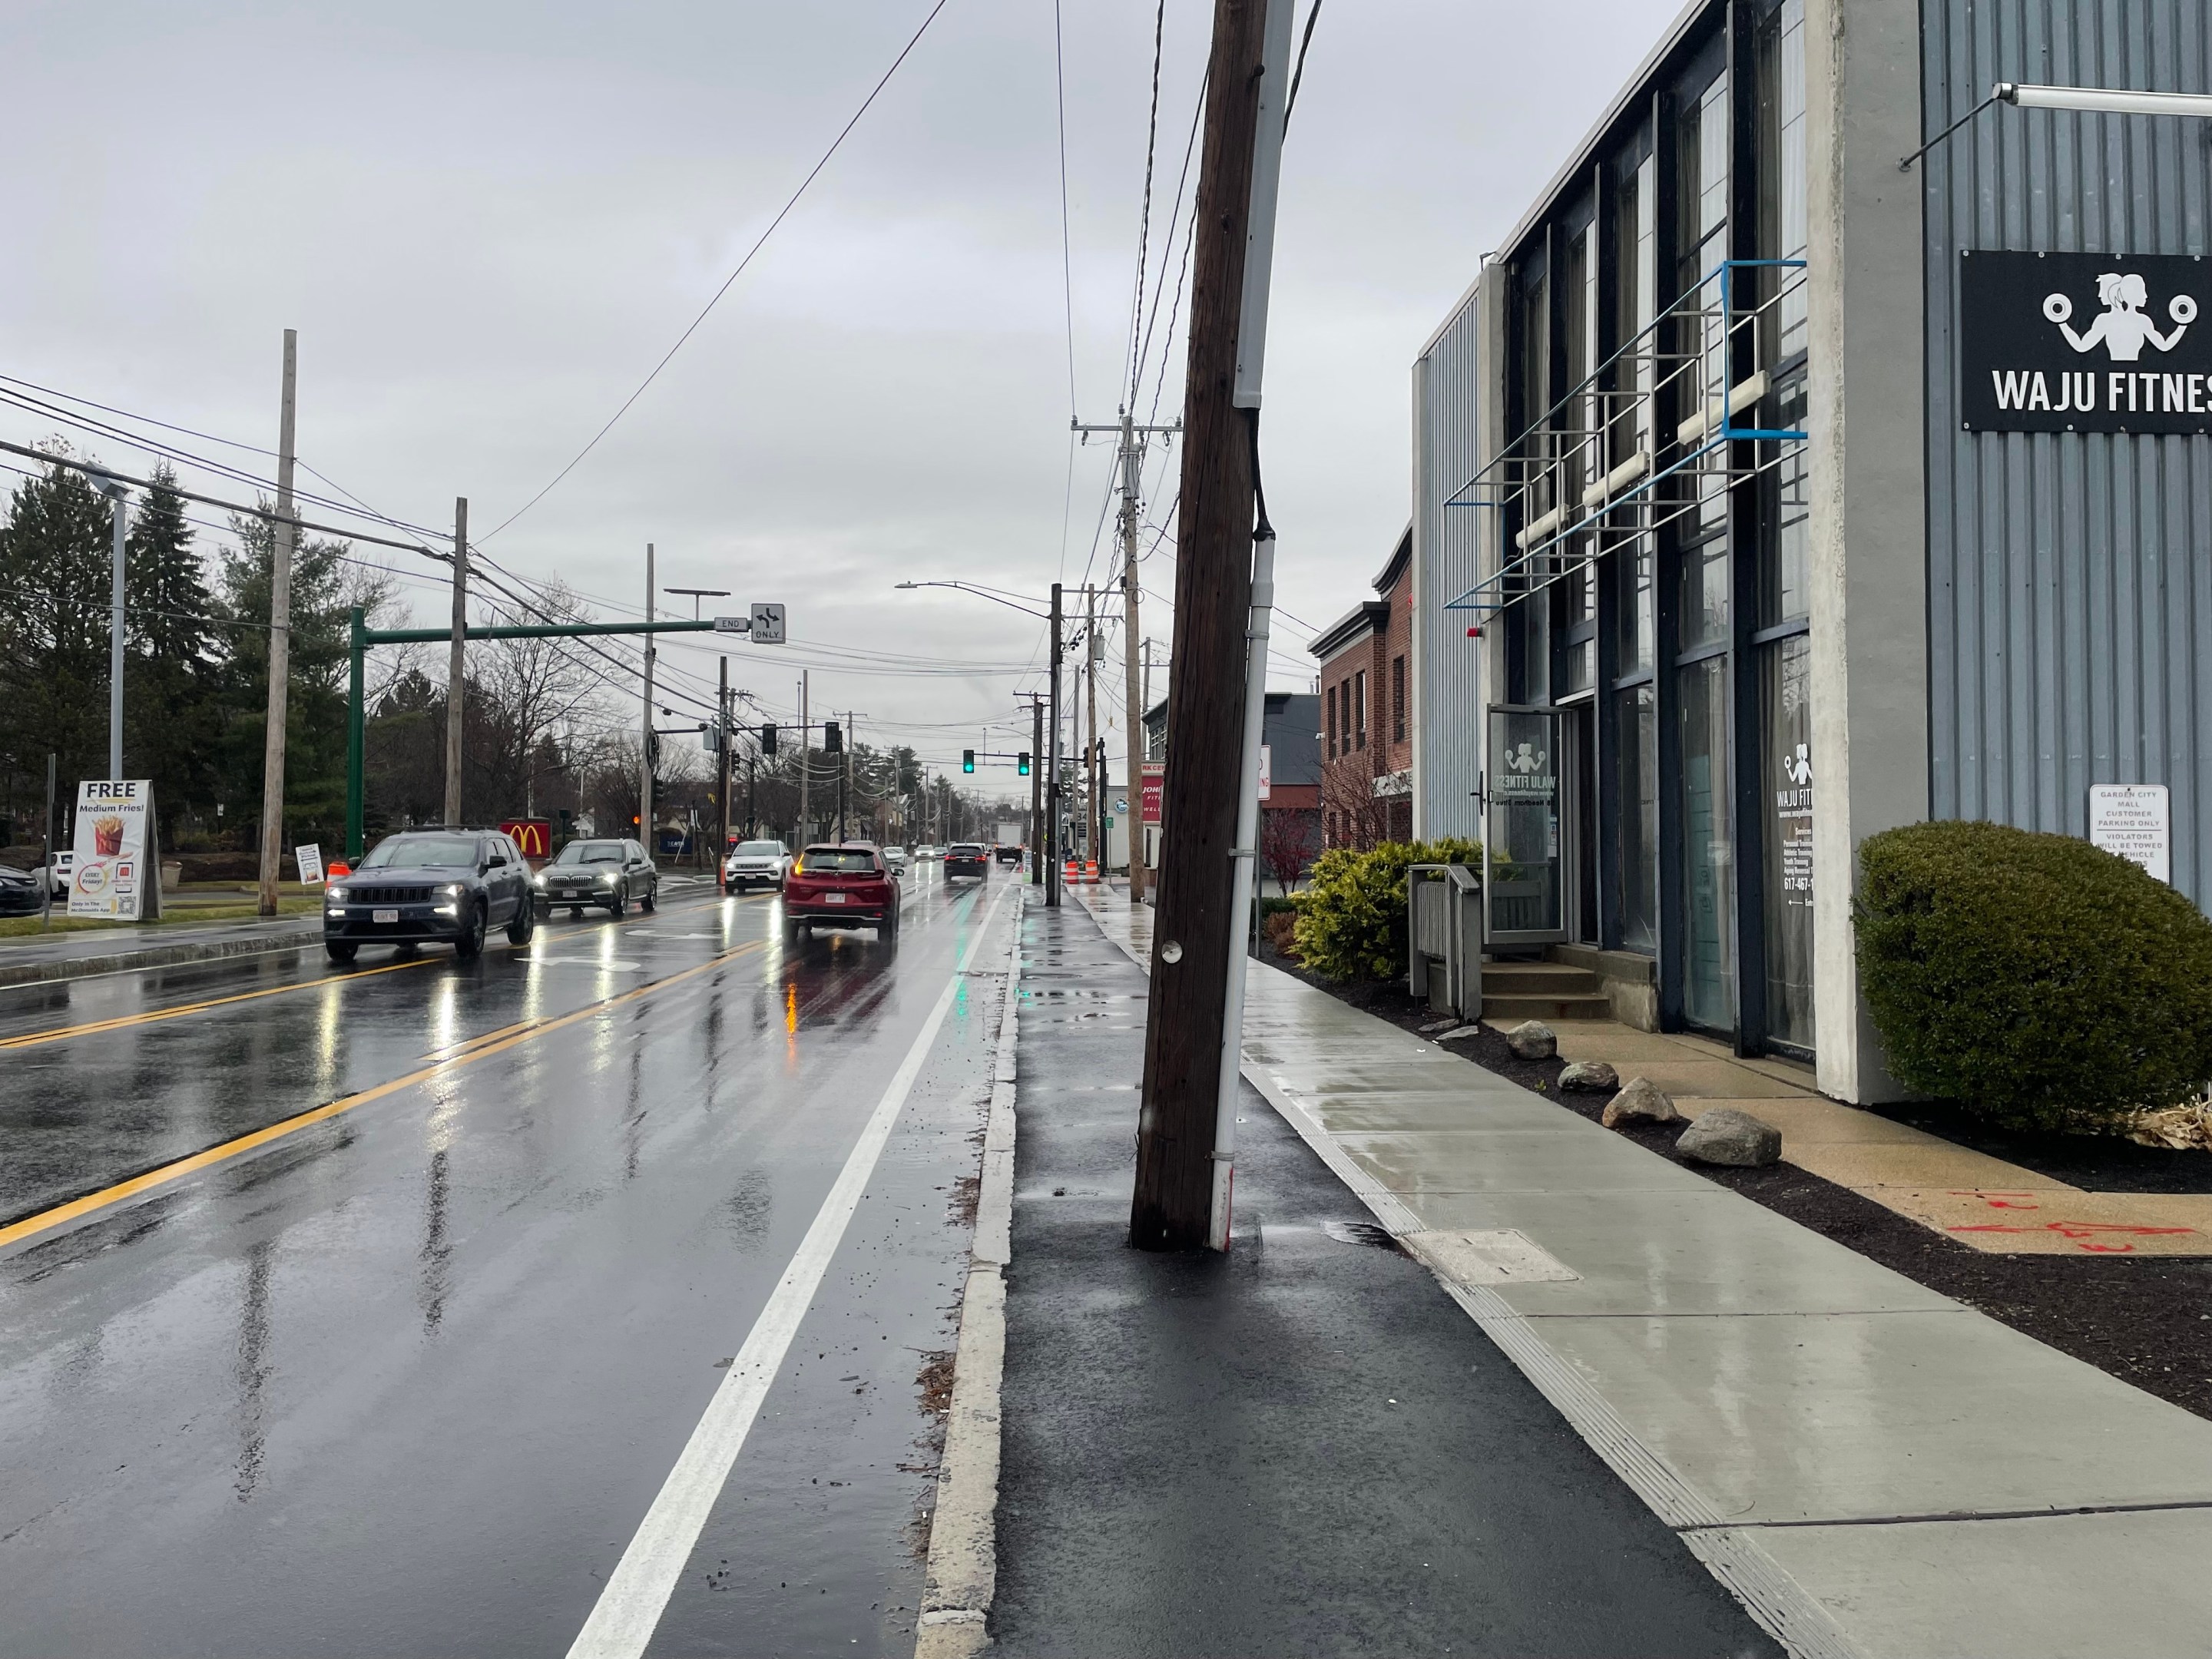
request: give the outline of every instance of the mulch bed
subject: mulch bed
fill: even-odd
[[[1674,1158],[1674,1129],[1646,1125],[1615,1132],[1906,1277],[2173,1404],[2212,1419],[2212,1258],[1989,1255],[1948,1238],[1857,1194],[1785,1163],[1752,1170],[1708,1166]],[[2017,1134],[1979,1126],[1936,1107],[1889,1108],[1884,1115],[2088,1190],[2148,1192],[2212,1192],[2212,1153],[2169,1152],[2095,1138]],[[1502,1036],[1486,1028],[1480,1035],[1439,1046],[1596,1121],[1609,1096],[1559,1091],[1560,1060],[1531,1063],[1514,1056]],[[1269,948],[1263,958],[1357,1008],[1415,1032],[1444,1018],[1414,1000],[1401,983],[1331,982]]]

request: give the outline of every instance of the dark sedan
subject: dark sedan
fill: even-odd
[[[0,915],[25,915],[39,914],[44,908],[44,896],[41,884],[36,874],[7,866],[0,866]]]
[[[989,870],[989,853],[981,843],[955,843],[947,848],[944,856],[944,873],[948,883],[955,878],[972,878],[981,881],[988,879]]]
[[[397,833],[377,843],[352,873],[331,884],[325,891],[325,935],[326,953],[333,962],[351,963],[363,943],[451,942],[461,960],[479,956],[490,927],[503,925],[511,943],[524,944],[536,926],[528,865],[509,837],[496,830],[442,829]]]
[[[842,928],[872,927],[885,944],[896,944],[899,923],[900,885],[875,845],[865,843],[812,845],[794,861],[782,884],[783,937],[787,945],[796,945],[802,930],[824,927]]]

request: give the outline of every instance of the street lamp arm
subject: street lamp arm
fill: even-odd
[[[958,590],[984,598],[1043,620],[1050,620],[1050,611],[1038,610],[975,585],[956,580],[945,580],[903,581],[895,585],[896,589],[911,590],[927,587],[941,587]]]

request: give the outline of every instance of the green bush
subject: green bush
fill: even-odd
[[[1480,843],[1456,838],[1419,843],[1386,843],[1364,854],[1335,848],[1323,853],[1316,863],[1309,888],[1294,896],[1298,918],[1292,935],[1296,951],[1305,964],[1330,979],[1395,979],[1406,974],[1407,963],[1407,872],[1411,865],[1437,863],[1480,864]]]
[[[1861,848],[1862,889],[1855,908],[1860,977],[1893,1074],[1905,1085],[2009,1127],[2094,1130],[2118,1128],[2134,1111],[2173,1105],[2201,1090],[2212,1074],[2212,923],[2187,899],[2130,862],[2079,840],[1978,821],[1917,824],[1870,836]]]

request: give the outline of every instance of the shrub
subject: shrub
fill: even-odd
[[[1406,974],[1407,959],[1407,871],[1413,864],[1441,863],[1480,864],[1480,843],[1458,838],[1418,843],[1386,843],[1364,854],[1335,848],[1321,854],[1308,888],[1295,897],[1298,917],[1293,933],[1294,949],[1305,964],[1331,979],[1395,979]]]
[[[2212,1073],[2212,924],[2188,900],[2132,863],[2077,839],[1980,822],[1913,824],[1869,837],[1861,848],[1862,890],[1854,905],[1860,976],[1893,1075],[1907,1085],[2012,1127],[2117,1130],[2134,1111],[2173,1105],[2201,1090]]]

